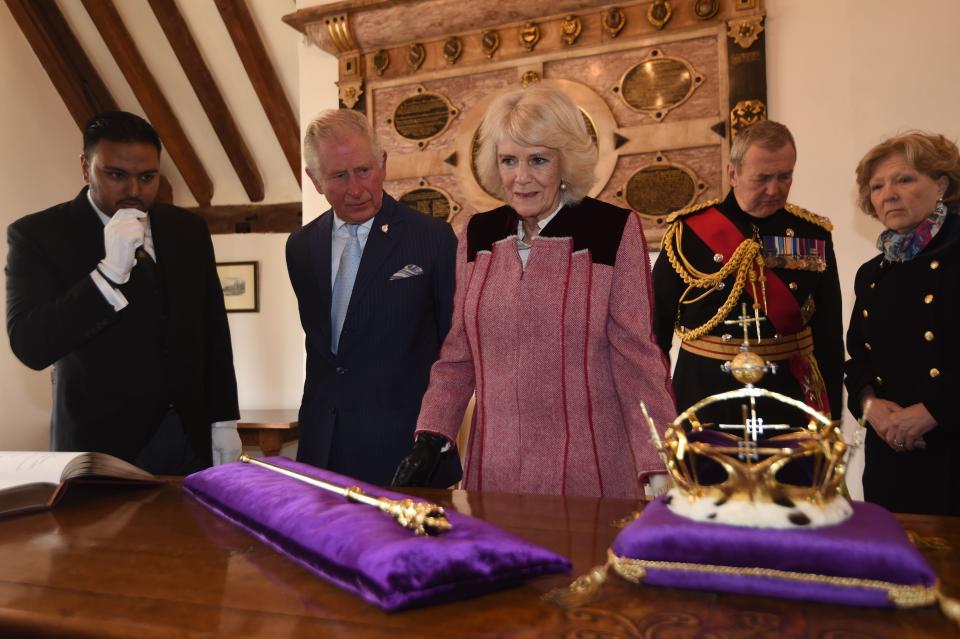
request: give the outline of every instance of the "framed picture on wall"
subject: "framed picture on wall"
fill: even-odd
[[[258,262],[254,261],[247,262],[227,262],[217,263],[217,272],[220,280],[227,312],[259,312],[258,267]]]

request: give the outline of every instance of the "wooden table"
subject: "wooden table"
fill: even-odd
[[[252,446],[259,446],[265,456],[274,456],[279,454],[283,444],[298,439],[298,411],[294,409],[266,409],[262,410],[242,410],[240,419],[236,425],[243,445]]]
[[[960,632],[935,609],[900,611],[864,609],[639,586],[610,577],[599,600],[581,609],[563,610],[541,602],[540,594],[569,582],[570,576],[543,577],[512,589],[457,603],[388,614],[325,582],[197,504],[174,482],[161,487],[73,486],[54,510],[0,521],[0,637],[55,636],[146,639],[176,637],[351,637],[430,638],[483,636],[512,637],[610,637],[664,639],[760,639],[765,637],[836,639],[960,637]],[[635,505],[628,501],[575,498],[540,498],[464,492],[417,491],[444,504],[483,518],[573,559],[576,575],[601,562],[616,531],[609,523],[632,512]],[[924,550],[951,596],[960,596],[960,519],[905,516],[904,525],[922,535],[944,538],[953,550]]]

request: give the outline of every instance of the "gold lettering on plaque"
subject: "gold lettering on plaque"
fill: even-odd
[[[626,72],[615,90],[619,92],[622,100],[631,108],[649,115],[658,121],[662,120],[669,112],[687,100],[703,82],[703,77],[687,60],[666,56],[658,49],[653,49],[646,58]]]
[[[424,62],[426,53],[424,46],[420,43],[413,43],[409,45],[407,56],[407,61],[412,70],[417,71]]]
[[[493,30],[484,31],[481,37],[481,49],[488,59],[492,59],[494,54],[500,45],[500,38],[498,33]]]
[[[378,76],[382,76],[386,69],[389,68],[390,62],[390,57],[388,52],[384,49],[380,49],[373,55],[373,65]]]
[[[568,15],[563,20],[561,24],[561,35],[567,46],[573,45],[580,36],[582,29],[582,24],[580,18],[572,15]]]
[[[617,7],[612,7],[604,13],[601,20],[603,28],[607,31],[611,38],[616,38],[625,26],[626,19],[622,10]]]
[[[763,21],[763,16],[755,16],[743,20],[733,21],[728,24],[728,36],[734,40],[741,48],[746,49],[753,45],[759,37],[760,33],[764,30]]]
[[[656,0],[648,9],[647,16],[648,22],[658,30],[662,30],[672,16],[672,8],[669,0]]]
[[[392,120],[395,129],[400,136],[408,140],[417,141],[419,146],[423,148],[428,140],[435,138],[444,132],[458,112],[443,95],[427,92],[422,87],[418,87],[416,95],[409,96],[400,102],[395,109]]]
[[[658,156],[657,163],[643,167],[632,174],[622,190],[622,198],[631,208],[642,214],[652,216],[663,216],[686,207],[693,203],[698,193],[707,187],[686,167],[665,163],[663,156]]]
[[[533,51],[540,39],[541,35],[539,26],[535,23],[527,22],[521,29],[519,33],[519,38],[521,45],[525,47],[528,51]]]
[[[766,108],[763,102],[759,100],[745,100],[737,103],[730,113],[731,135],[731,140],[735,137],[739,131],[745,127],[758,121],[766,119]]]
[[[443,54],[448,64],[454,65],[460,57],[463,51],[463,47],[462,42],[459,37],[453,36],[445,40],[443,47]]]
[[[435,187],[426,186],[414,189],[403,194],[398,198],[400,202],[409,206],[428,216],[444,220],[449,218],[452,210],[455,212],[460,210],[460,206],[453,202],[449,194],[442,190]]]

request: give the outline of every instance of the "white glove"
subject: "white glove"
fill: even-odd
[[[228,421],[224,422],[216,422],[211,426],[212,452],[213,465],[218,465],[233,462],[237,460],[242,452],[242,444],[237,430],[235,421]]]
[[[129,208],[124,208],[117,211],[105,226],[104,231],[104,238],[105,256],[97,266],[102,275],[115,284],[125,284],[129,279],[130,273],[136,263],[135,250],[144,244],[145,224],[143,220],[148,216],[145,212]]]

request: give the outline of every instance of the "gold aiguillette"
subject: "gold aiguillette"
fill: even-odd
[[[342,496],[348,500],[374,507],[389,515],[400,525],[413,531],[418,535],[427,535],[434,536],[452,529],[442,507],[428,502],[415,502],[411,499],[395,500],[384,497],[377,498],[366,495],[359,486],[347,488],[308,476],[301,473],[266,462],[252,458],[245,453],[240,456],[240,462],[252,464]]]

